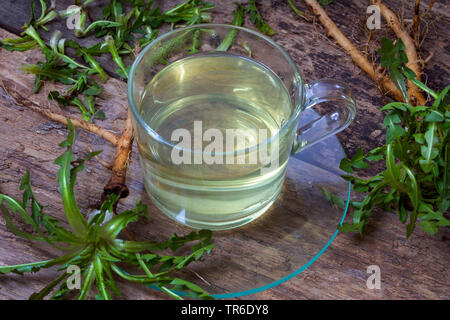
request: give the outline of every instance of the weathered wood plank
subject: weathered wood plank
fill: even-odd
[[[446,229],[433,237],[418,231],[407,241],[404,228],[393,214],[379,212],[374,218],[374,224],[362,241],[357,235],[340,234],[323,256],[305,272],[281,286],[247,298],[306,299],[336,298],[341,299],[373,298],[396,299],[408,298],[419,299],[449,299],[450,274],[447,266],[450,256],[449,244],[450,230]],[[274,39],[284,46],[297,62],[307,81],[331,75],[348,82],[355,93],[359,110],[357,122],[340,136],[348,152],[361,146],[366,148],[380,142],[383,135],[371,136],[381,125],[378,109],[382,104],[374,84],[356,69],[346,55],[332,43],[325,39],[319,26],[312,26],[299,20],[282,1],[263,2],[263,13],[278,32]],[[27,170],[32,170],[33,184],[40,202],[50,206],[46,209],[51,215],[62,217],[56,181],[56,166],[51,163],[60,152],[57,145],[67,133],[64,127],[50,122],[17,103],[4,91],[0,89],[0,192],[19,198],[18,185],[22,174]],[[41,106],[48,106],[45,95],[32,95],[31,90],[32,77],[20,73],[11,64],[31,63],[41,58],[35,53],[23,56],[0,51],[0,79],[29,100]],[[57,254],[52,249],[17,239],[5,229],[4,222],[0,219],[0,264],[24,262],[47,258]],[[437,31],[427,41],[427,47],[436,49],[435,55],[428,65],[429,83],[441,87],[448,81],[449,51],[444,35],[449,33],[445,23],[437,24]],[[305,177],[293,175],[302,182],[298,185],[291,180],[285,185],[292,194],[300,193],[299,199],[292,199],[292,211],[302,213],[300,202],[308,196],[319,199],[318,187],[330,184],[334,180],[333,175],[302,163],[306,170]],[[108,178],[108,171],[93,160],[80,177],[77,193],[83,212],[98,201],[103,187]],[[16,276],[0,278],[0,299],[25,298],[43,285],[56,273],[52,270],[47,273],[23,277]],[[108,119],[101,124],[118,133],[122,128],[126,105],[124,84],[112,79],[100,103],[107,109]],[[175,231],[183,234],[187,229],[172,224],[150,204],[153,219],[147,224],[135,224],[132,229],[141,237],[147,239],[165,238],[166,234]],[[355,30],[348,22],[349,18],[360,17],[365,11],[365,4],[355,4],[346,0],[329,6],[327,10],[350,37]],[[88,146],[105,150],[101,158],[110,159],[113,153],[111,146],[92,134],[79,131],[75,153],[85,153]],[[131,206],[136,196],[142,196],[148,204],[148,199],[143,190],[136,153],[134,153],[129,178],[132,195],[124,202],[123,206]],[[373,264],[379,265],[382,273],[382,289],[373,291],[366,288],[366,267]],[[125,298],[149,299],[163,297],[146,288],[121,285]],[[227,241],[225,236],[215,238],[222,250],[242,246],[244,240],[238,233]],[[233,6],[217,2],[217,21],[228,21]],[[441,0],[433,12],[438,19],[444,19],[447,13]],[[282,256],[273,253],[266,258],[268,262],[281,261],[289,268],[296,268],[283,260]],[[312,236],[320,239],[310,227],[311,233],[306,233],[307,241],[299,243],[300,248],[307,249]],[[203,264],[193,265],[202,276],[206,274],[208,256]],[[307,191],[308,170],[314,190],[310,195]],[[270,277],[269,270],[258,270],[264,277]],[[316,225],[322,223],[313,216],[310,221]],[[400,1],[392,2],[398,12]],[[258,242],[251,242],[252,248],[258,248]],[[316,203],[325,212],[324,203]],[[275,270],[273,276],[278,276],[281,271]],[[282,230],[284,226],[280,225],[275,230]],[[219,283],[227,279],[216,279]],[[71,116],[77,115],[69,110]]]
[[[442,230],[435,238],[418,231],[409,241],[404,238],[404,228],[392,214],[381,214],[375,218],[375,223],[363,241],[354,235],[340,234],[331,247],[316,263],[299,276],[280,286],[248,298],[302,299],[307,298],[337,298],[341,299],[356,298],[448,298],[449,274],[447,266],[449,259],[449,230]],[[51,163],[60,152],[56,142],[63,140],[66,133],[65,127],[51,124],[44,118],[13,102],[4,91],[0,95],[0,111],[2,123],[0,137],[2,142],[0,191],[19,198],[18,181],[25,170],[32,170],[33,187],[40,201],[49,206],[46,210],[53,216],[62,217],[61,206],[57,192],[56,175],[57,167]],[[0,230],[0,250],[1,264],[31,261],[53,256],[57,253],[49,248],[18,239],[6,231],[2,220]],[[101,188],[107,178],[107,171],[93,160],[88,164],[87,169],[80,177],[77,193],[83,213],[87,211],[90,205],[96,202],[101,193]],[[44,284],[55,272],[50,272],[23,278],[15,276],[0,278],[0,295],[1,299],[24,298]],[[133,225],[132,230],[143,239],[163,239],[166,233],[176,231],[181,234],[187,231],[183,228],[172,224],[150,204],[152,218],[149,223]],[[131,206],[136,196],[140,195],[148,202],[139,177],[140,171],[134,153],[129,178],[133,196],[126,200],[123,206]],[[367,265],[378,264],[382,271],[382,291],[372,291],[365,287]],[[134,288],[121,284],[127,298],[154,298],[153,292],[142,288]],[[94,137],[84,132],[79,132],[76,153],[84,153]],[[306,167],[314,186],[328,185],[326,175],[320,174],[311,167]],[[205,276],[211,256],[193,269]],[[244,243],[238,233],[229,238],[228,248],[234,249],[233,243]],[[214,239],[224,251],[227,247],[227,242],[219,237]],[[96,146],[111,155],[109,144]],[[292,210],[301,210],[299,204],[294,201]],[[287,188],[295,188],[296,184],[288,181]],[[309,195],[302,190],[303,197]],[[267,259],[280,259],[273,256]]]
[[[339,193],[339,188],[346,185],[339,177],[297,160],[293,159],[285,188],[280,199],[263,218],[239,230],[216,233],[214,241],[218,244],[213,254],[201,263],[194,264],[184,276],[198,282],[192,271],[199,273],[213,285],[208,289],[221,293],[249,288],[277,280],[308,261],[326,242],[334,230],[340,215],[339,211],[332,210],[321,196],[320,187],[326,187]],[[63,126],[52,126],[40,116],[15,103],[3,90],[0,102],[0,113],[4,115],[0,135],[3,147],[2,162],[2,181],[0,185],[0,192],[19,197],[17,182],[26,170],[31,170],[34,189],[40,202],[47,205],[46,211],[53,216],[64,219],[61,205],[59,199],[56,178],[57,167],[52,163],[61,151],[57,146],[57,142],[63,139],[67,132]],[[177,225],[161,214],[149,201],[143,188],[141,172],[135,151],[129,171],[128,183],[133,194],[121,205],[131,207],[136,197],[142,197],[150,207],[151,222],[133,225],[132,230],[140,239],[164,240],[174,232],[181,234],[188,233],[188,229]],[[0,264],[13,264],[44,259],[56,255],[55,249],[19,240],[9,234],[2,222],[0,237]],[[91,205],[96,203],[100,196],[109,172],[95,161],[88,164],[85,172],[80,175],[77,193],[82,212],[87,213]],[[29,290],[36,290],[37,285],[15,291],[17,277],[0,277],[1,288],[12,288],[6,291],[3,298],[20,297],[18,293],[29,294]],[[84,132],[79,132],[75,152],[77,157],[86,152],[93,136]],[[106,154],[112,154],[113,148],[108,144],[102,144],[95,147],[103,149]],[[39,284],[55,274],[54,270],[36,279]],[[147,295],[137,295],[133,293],[126,298],[150,297]],[[316,214],[311,215],[309,207],[313,201]],[[259,272],[252,278],[248,277],[255,269]],[[248,257],[245,250],[250,250],[253,254]],[[269,229],[272,237],[267,237]],[[272,246],[273,242],[282,244]]]
[[[296,62],[306,81],[310,82],[322,78],[333,78],[347,82],[354,94],[358,110],[358,115],[354,123],[345,131],[338,135],[347,154],[352,155],[359,148],[368,150],[381,144],[384,140],[382,125],[383,116],[379,111],[383,103],[382,98],[373,81],[356,67],[346,53],[326,37],[322,27],[318,23],[310,24],[297,17],[283,0],[260,1],[261,12],[277,33],[272,38],[286,49]],[[424,80],[433,88],[440,89],[447,85],[450,73],[450,48],[446,40],[450,35],[450,17],[445,0],[438,0],[423,24],[423,28],[428,30],[426,39],[423,44],[421,56],[424,60],[431,53],[435,54],[426,65]],[[343,0],[334,2],[326,7],[327,12],[342,30],[356,45],[361,50],[365,53],[368,34],[364,28],[366,16],[367,2]],[[22,25],[29,19],[29,0],[7,0],[0,7],[0,27],[18,34]],[[233,2],[212,1],[217,7],[212,11],[213,23],[231,23],[231,13],[234,8]],[[382,29],[373,32],[368,52],[371,59],[376,59],[376,52],[380,45],[379,39],[385,35],[394,40],[395,36],[384,24]],[[50,24],[50,30],[59,30],[68,38],[74,38],[72,30],[68,30],[64,19]],[[112,74],[117,68],[108,56],[100,57],[101,65]],[[384,1],[397,13],[401,14],[402,0]],[[405,2],[405,20],[412,19],[413,2]],[[74,2],[70,0],[57,1],[57,10],[63,10]],[[170,0],[156,2],[164,8],[168,8],[181,1]],[[98,9],[105,0],[99,0],[91,6],[95,16],[101,15]],[[84,45],[98,43],[98,39],[90,37],[81,40]],[[293,1],[300,9],[308,11],[306,4],[302,1]],[[42,34],[47,41],[51,37],[51,32]],[[247,19],[245,27],[255,28]],[[422,11],[426,8],[428,2],[422,1]]]

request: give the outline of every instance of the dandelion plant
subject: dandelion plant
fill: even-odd
[[[24,175],[20,188],[23,192],[22,200],[17,200],[4,194],[0,194],[0,208],[7,227],[14,235],[27,240],[45,242],[61,250],[61,256],[48,260],[17,265],[0,266],[0,274],[16,273],[21,274],[38,271],[45,268],[58,267],[59,276],[40,291],[31,295],[29,299],[42,299],[48,296],[52,299],[63,299],[72,292],[67,285],[67,279],[71,273],[66,272],[69,266],[77,266],[81,272],[81,287],[76,292],[77,299],[86,299],[95,286],[98,299],[110,299],[114,295],[120,296],[120,291],[116,284],[117,277],[138,284],[156,286],[173,298],[181,299],[178,291],[184,292],[190,297],[205,299],[212,298],[204,290],[194,284],[174,276],[173,274],[211,251],[214,246],[211,242],[211,232],[206,230],[190,233],[182,238],[174,234],[168,241],[160,242],[121,240],[120,236],[121,231],[138,218],[147,218],[147,208],[141,201],[137,201],[135,207],[117,214],[107,221],[107,213],[113,212],[113,208],[119,199],[114,193],[103,203],[95,216],[88,220],[82,214],[75,198],[74,190],[78,173],[83,170],[86,161],[99,154],[99,152],[89,153],[85,158],[75,160],[72,150],[75,139],[74,127],[69,119],[68,124],[69,133],[68,138],[59,145],[67,150],[54,161],[59,167],[58,175],[59,189],[69,229],[63,226],[63,222],[44,213],[44,206],[39,203],[32,191],[29,171]],[[191,242],[196,242],[189,254],[180,256],[159,253],[168,249],[174,252]],[[31,227],[33,232],[24,231],[14,223],[18,215],[23,223]],[[132,266],[141,270],[141,274],[131,274],[126,271],[126,266]],[[26,212],[29,206],[31,213]]]

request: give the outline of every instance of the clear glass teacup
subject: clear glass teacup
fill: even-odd
[[[138,145],[146,190],[157,207],[172,219],[190,227],[217,230],[235,228],[262,216],[278,197],[284,181],[289,157],[346,128],[354,120],[356,109],[350,91],[343,83],[327,79],[305,85],[295,64],[286,52],[272,40],[252,30],[229,25],[203,24],[174,30],[156,39],[141,52],[132,67],[128,84],[128,96]],[[322,117],[299,128],[298,123],[303,111],[323,102],[328,109]]]

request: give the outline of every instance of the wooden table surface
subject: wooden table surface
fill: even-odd
[[[405,228],[392,213],[376,212],[373,222],[363,240],[357,235],[340,233],[328,249],[313,265],[296,277],[277,287],[246,297],[252,299],[449,299],[450,285],[448,265],[450,258],[449,242],[450,232],[448,228],[431,237],[418,229],[410,239],[405,238]],[[298,231],[294,226],[274,225],[270,218],[278,215],[274,212],[241,231],[214,234],[218,251],[203,262],[228,254],[236,261],[242,254],[235,249],[243,244],[256,250],[254,263],[250,256],[239,262],[234,270],[257,263],[263,266],[257,273],[268,278],[263,280],[255,278],[253,284],[271,280],[295,270],[302,258],[309,257],[332,236],[332,227],[340,213],[329,207],[320,196],[320,187],[325,187],[345,195],[345,184],[336,174],[336,167],[342,154],[336,140],[330,139],[301,159],[291,159],[290,172],[282,195],[283,205],[299,224]],[[57,145],[68,134],[64,126],[53,122],[29,110],[29,106],[43,106],[59,112],[58,107],[47,101],[46,94],[55,85],[46,85],[41,94],[32,94],[33,77],[19,72],[20,65],[35,62],[42,58],[39,52],[11,53],[0,48],[0,192],[19,198],[19,180],[26,170],[31,170],[33,187],[41,203],[48,205],[47,212],[54,216],[62,217],[57,188],[55,158],[61,151]],[[374,83],[353,64],[348,56],[326,37],[320,25],[312,25],[298,19],[283,0],[275,1],[261,1],[262,13],[277,33],[272,38],[286,49],[297,63],[306,81],[329,77],[347,82],[353,91],[358,105],[358,114],[354,124],[338,136],[347,154],[352,154],[359,147],[367,149],[382,143],[384,138],[381,127],[383,116],[378,110],[384,103]],[[450,67],[448,40],[449,28],[449,12],[445,8],[445,0],[439,0],[433,9],[429,35],[424,44],[424,55],[430,52],[435,53],[425,69],[428,84],[433,88],[441,88],[447,84]],[[137,155],[134,150],[128,181],[132,193],[122,204],[129,207],[139,195],[148,203],[153,216],[150,224],[138,223],[133,226],[133,232],[145,239],[162,238],[171,232],[185,233],[188,229],[172,224],[150,204],[143,191]],[[48,258],[58,254],[53,249],[16,238],[6,229],[4,221],[0,218],[0,265],[18,263]],[[364,1],[346,1],[337,1],[326,8],[330,16],[360,48],[364,48],[366,36],[358,21],[364,16],[367,5]],[[100,125],[120,134],[126,114],[126,84],[113,78],[108,83],[100,102],[108,118]],[[51,270],[23,277],[14,275],[0,276],[0,299],[18,299],[27,297],[51,279],[56,271]],[[92,160],[81,176],[76,190],[81,208],[85,211],[99,200],[102,189],[108,178],[108,171]],[[0,7],[0,38],[17,34],[29,15],[28,1],[4,1]],[[78,131],[75,152],[82,154],[89,148],[104,150],[102,158],[111,159],[114,149],[104,141],[91,133]],[[271,236],[286,241],[282,251],[259,256],[264,245],[262,232],[265,223],[272,224]],[[121,283],[124,298],[157,299],[165,297],[147,288],[132,286]],[[216,5],[213,14],[213,22],[231,22],[232,3],[213,1]],[[217,276],[221,270],[201,270],[204,265],[193,266],[197,273],[210,275],[211,291],[226,289],[226,280]],[[378,265],[381,270],[381,290],[369,290],[366,285],[367,275],[366,270],[369,265]],[[386,1],[395,11],[400,12],[401,1]],[[316,216],[308,215],[308,206],[315,208],[320,213]],[[58,9],[64,9],[72,1],[58,1]],[[373,52],[378,44],[372,42],[368,51]],[[107,70],[111,70],[111,65],[106,59],[103,64]],[[302,1],[295,1],[301,9],[307,9]],[[69,109],[64,111],[76,118],[77,113]],[[286,269],[277,270],[277,259]],[[167,1],[162,5],[170,6],[178,1]],[[242,236],[247,231],[252,242]],[[234,287],[243,287],[248,284],[237,283]],[[224,263],[223,269],[233,271]],[[306,208],[304,199],[310,201]],[[234,281],[241,281],[238,274]]]

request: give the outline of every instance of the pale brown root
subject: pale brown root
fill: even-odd
[[[419,65],[419,61],[414,41],[406,30],[402,26],[396,14],[385,5],[383,4],[381,0],[372,0],[373,3],[379,6],[381,13],[386,20],[389,26],[394,32],[402,41],[406,47],[405,52],[408,58],[408,62],[406,66],[415,72],[417,80],[420,80],[422,72]],[[419,88],[415,86],[412,82],[408,81],[408,93],[414,104],[419,105],[424,105],[426,101]]]
[[[328,33],[351,57],[354,62],[365,72],[371,77],[374,82],[378,84],[381,83],[383,88],[386,93],[398,101],[404,101],[403,97],[401,93],[392,81],[376,69],[373,65],[353,44],[340,30],[336,25],[329,17],[324,10],[316,0],[305,0],[324,27],[327,29]]]
[[[423,61],[423,66],[424,68],[426,64],[431,60],[434,55],[434,54],[432,51],[427,58]]]
[[[112,172],[111,177],[107,185],[105,186],[103,196],[103,201],[112,193],[116,194],[123,198],[127,197],[129,193],[129,190],[125,183],[126,182],[127,170],[132,151],[132,146],[134,139],[134,131],[132,125],[131,116],[131,112],[128,108],[127,114],[127,118],[125,122],[125,127],[120,138],[116,146],[116,151],[112,168]]]
[[[101,137],[112,144],[116,146],[119,141],[119,137],[107,130],[93,123],[88,122],[83,120],[72,118],[50,111],[49,109],[43,108],[31,101],[27,99],[14,90],[9,90],[3,85],[2,85],[5,90],[11,97],[15,99],[18,104],[26,107],[33,111],[38,113],[54,121],[67,125],[67,118],[71,121],[75,127],[80,128],[93,133]]]

